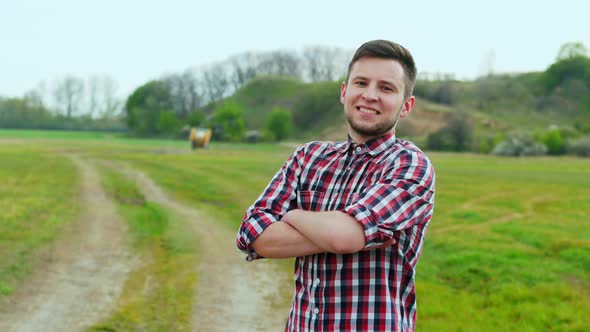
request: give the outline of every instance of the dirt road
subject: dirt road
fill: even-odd
[[[115,203],[105,194],[100,185],[100,177],[92,163],[72,155],[71,159],[80,170],[81,178],[80,204],[84,206],[81,219],[70,227],[53,246],[49,258],[0,309],[0,332],[83,331],[89,326],[108,316],[115,306],[129,271],[140,264],[137,257],[132,257],[127,244],[128,236],[125,222],[117,215]],[[201,258],[198,268],[199,282],[195,293],[191,326],[192,331],[283,331],[289,307],[275,307],[280,287],[292,287],[292,281],[280,271],[275,262],[262,260],[250,263],[245,263],[244,256],[235,247],[235,230],[230,229],[193,208],[182,204],[171,198],[144,174],[122,164],[115,164],[116,168],[135,180],[147,200],[154,202],[185,219],[199,238]]]
[[[288,312],[288,307],[278,308],[271,305],[279,294],[279,287],[292,287],[291,281],[278,271],[277,265],[271,261],[258,261],[250,263],[244,261],[245,256],[238,252],[235,246],[235,234],[225,226],[194,209],[172,199],[167,195],[150,179],[144,174],[125,167],[125,172],[128,176],[136,179],[140,189],[148,201],[152,201],[186,218],[199,236],[200,243],[201,263],[199,269],[199,282],[195,296],[195,304],[193,308],[192,323],[193,331],[239,331],[243,332],[256,331],[283,331]]]
[[[120,293],[127,274],[133,265],[127,246],[127,236],[125,223],[120,221],[113,203],[102,190],[99,177],[93,166],[79,158],[71,157],[81,172],[81,195],[80,200],[84,207],[80,221],[71,226],[53,247],[48,260],[31,276],[0,311],[0,331],[28,332],[41,331],[79,331],[107,315]]]

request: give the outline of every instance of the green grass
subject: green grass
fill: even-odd
[[[574,331],[590,321],[581,313],[590,310],[589,284],[590,230],[587,226],[590,209],[590,166],[587,160],[571,158],[543,158],[521,159],[471,155],[431,154],[437,173],[437,193],[435,215],[428,233],[423,255],[417,273],[419,312],[418,328],[422,331],[472,331],[521,330],[525,331],[550,330]],[[205,151],[187,155],[162,155],[155,158],[139,154],[124,158],[145,171],[180,200],[205,210],[236,230],[244,211],[259,194],[289,154],[290,150],[265,151],[228,149]],[[462,308],[463,315],[458,319],[453,319]],[[551,303],[551,311],[544,303]]]
[[[11,138],[34,139],[62,139],[73,140],[71,139],[79,140],[108,139],[118,137],[122,137],[122,134],[117,133],[103,132],[81,131],[51,130],[45,130],[11,129],[0,129],[0,138]]]
[[[90,328],[91,331],[189,331],[195,290],[197,279],[196,267],[198,263],[198,241],[184,221],[156,204],[146,201],[133,182],[114,170],[104,167],[100,169],[103,176],[103,185],[108,194],[117,201],[119,211],[128,223],[135,250],[141,259],[140,266],[131,271],[125,284],[115,312],[108,318]]]
[[[435,214],[427,234],[422,256],[417,271],[418,312],[417,331],[585,331],[590,324],[590,254],[590,164],[588,160],[572,158],[500,158],[489,156],[431,153],[437,174],[437,186]],[[190,151],[185,141],[174,145],[159,145],[158,141],[137,142],[121,139],[78,142],[51,149],[65,148],[97,158],[124,161],[145,172],[177,199],[205,212],[236,231],[246,209],[256,198],[293,149],[279,146],[215,144],[208,150]],[[127,188],[123,197],[133,196],[134,188]],[[289,261],[285,261],[285,269],[290,270]],[[285,285],[285,289],[290,290],[292,285]]]
[[[437,170],[437,185],[436,212],[428,234],[418,271],[419,331],[490,331],[507,330],[530,331],[581,331],[590,324],[590,320],[584,313],[590,311],[590,230],[588,226],[590,211],[590,163],[586,160],[570,158],[541,158],[519,159],[468,155],[434,154],[432,158]]]
[[[77,191],[77,173],[70,161],[61,156],[48,154],[35,149],[11,146],[0,146],[0,298],[11,293],[43,258],[48,258],[46,254],[47,245],[57,237],[62,229],[74,219],[79,209],[75,195]]]

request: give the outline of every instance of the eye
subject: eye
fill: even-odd
[[[362,81],[357,81],[356,80],[355,85],[360,86],[365,86],[367,85],[366,82]]]
[[[383,90],[387,92],[394,92],[394,89],[388,86],[383,86],[382,89]]]

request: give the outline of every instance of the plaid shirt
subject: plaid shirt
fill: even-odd
[[[300,147],[281,168],[255,203],[247,210],[237,237],[238,248],[248,254],[248,260],[260,258],[251,248],[251,243],[272,223],[280,220],[287,211],[297,208],[310,211],[344,211],[363,224],[367,247],[376,246],[392,238],[397,241],[393,246],[350,254],[324,253],[295,258],[295,292],[285,331],[414,331],[416,318],[415,269],[423,244],[424,236],[433,212],[434,200],[434,171],[427,157],[412,143],[400,140],[391,133],[356,146],[351,139],[341,143],[313,142]]]

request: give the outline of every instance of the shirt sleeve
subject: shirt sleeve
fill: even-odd
[[[300,160],[303,160],[304,146],[302,146],[285,162],[281,168],[274,176],[269,184],[252,206],[249,207],[245,213],[242,223],[237,235],[237,245],[238,249],[247,254],[247,261],[255,259],[262,258],[251,248],[251,243],[258,238],[265,229],[274,222],[279,221],[292,207],[296,201],[297,185],[301,170]]]
[[[366,248],[378,245],[391,239],[396,231],[402,230],[421,224],[425,224],[431,219],[434,205],[434,170],[428,159],[421,152],[412,151],[401,154],[385,167],[380,179],[361,194],[356,202],[346,207],[344,211],[359,221],[363,225],[366,244]]]

